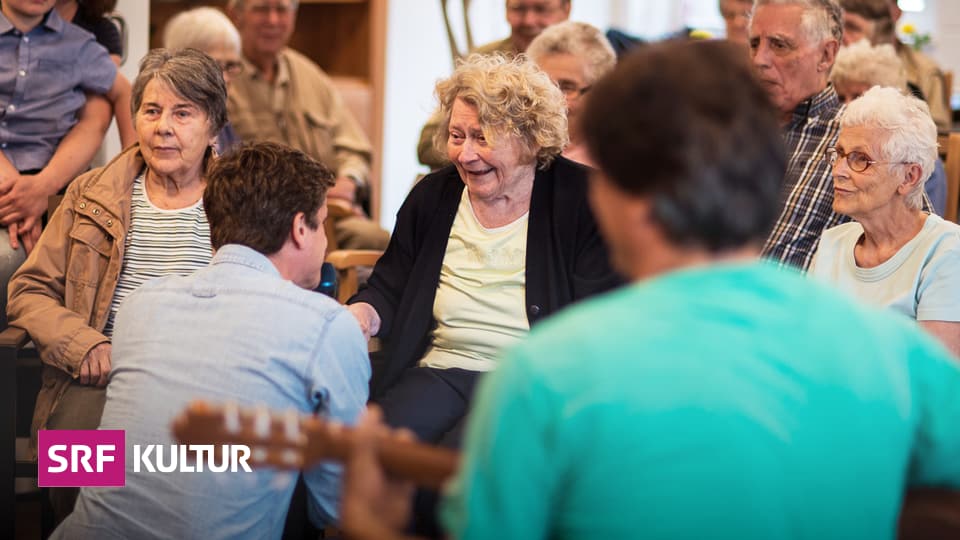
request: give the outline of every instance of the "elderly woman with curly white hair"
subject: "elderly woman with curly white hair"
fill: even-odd
[[[834,211],[856,220],[825,231],[809,273],[834,282],[841,288],[870,303],[891,308],[915,320],[944,343],[956,355],[960,354],[960,226],[923,211],[921,200],[924,184],[930,176],[937,156],[937,131],[926,104],[915,97],[903,95],[895,89],[874,87],[848,105],[843,117],[837,145],[828,152],[834,171]]]
[[[549,77],[527,59],[472,55],[436,87],[442,121],[434,143],[453,162],[417,183],[398,212],[390,243],[369,279],[367,288],[350,300],[350,307],[366,334],[382,338],[383,354],[375,359],[371,395],[382,406],[388,424],[411,429],[422,440],[456,447],[476,380],[483,373],[496,368],[500,351],[522,339],[533,324],[570,303],[615,286],[619,281],[609,266],[607,253],[587,201],[587,168],[559,155],[568,140],[563,95]]]

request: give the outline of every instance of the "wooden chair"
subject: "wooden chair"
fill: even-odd
[[[947,185],[947,196],[944,215],[943,218],[953,222],[957,222],[958,216],[958,206],[960,206],[960,132],[952,132],[948,135],[945,147],[946,158],[945,166]]]
[[[336,223],[343,218],[355,216],[353,207],[346,201],[339,199],[335,199],[327,198],[328,216],[324,223],[325,232],[328,243],[326,251],[328,255],[332,252],[341,249],[337,242],[336,229]]]
[[[337,269],[339,282],[337,298],[339,302],[344,303],[357,292],[359,284],[358,271],[359,267],[373,267],[384,252],[377,250],[336,250],[328,253],[326,261],[330,263]]]

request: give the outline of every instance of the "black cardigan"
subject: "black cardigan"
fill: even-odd
[[[446,245],[465,185],[452,165],[426,176],[412,190],[397,214],[395,228],[387,248],[377,264],[365,288],[352,298],[348,303],[367,302],[375,308],[382,322],[378,335],[383,340],[385,364],[373,390],[374,397],[391,386],[405,369],[414,365],[425,353],[434,324],[433,307]],[[613,288],[622,281],[611,269],[606,251],[587,201],[587,168],[559,156],[546,170],[537,170],[529,209],[525,283],[527,315],[530,326],[576,300]]]

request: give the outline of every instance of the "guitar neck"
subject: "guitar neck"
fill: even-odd
[[[272,414],[264,409],[255,410],[213,406],[202,402],[194,402],[175,421],[172,427],[175,438],[182,444],[199,444],[216,445],[233,444],[248,445],[251,450],[250,464],[289,469],[301,469],[310,467],[324,460],[347,461],[355,438],[354,429],[342,425],[328,422],[318,417],[292,414]],[[418,485],[434,489],[440,489],[458,468],[460,454],[450,450],[384,435],[376,446],[379,459],[385,471],[390,475],[410,480]]]

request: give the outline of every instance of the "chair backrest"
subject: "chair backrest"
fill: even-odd
[[[957,223],[958,215],[958,203],[960,203],[960,132],[949,133],[946,148],[946,156],[945,167],[947,183],[947,197],[944,215],[944,219]]]
[[[358,269],[362,267],[373,267],[384,252],[377,250],[337,250],[328,253],[326,261],[332,264],[338,271],[339,276],[338,293],[338,302],[344,303],[357,292],[359,285]]]
[[[327,239],[327,254],[339,249],[336,232],[336,223],[340,220],[344,218],[356,215],[352,206],[345,200],[328,198],[327,203],[328,213],[327,218],[324,223],[325,232]]]

